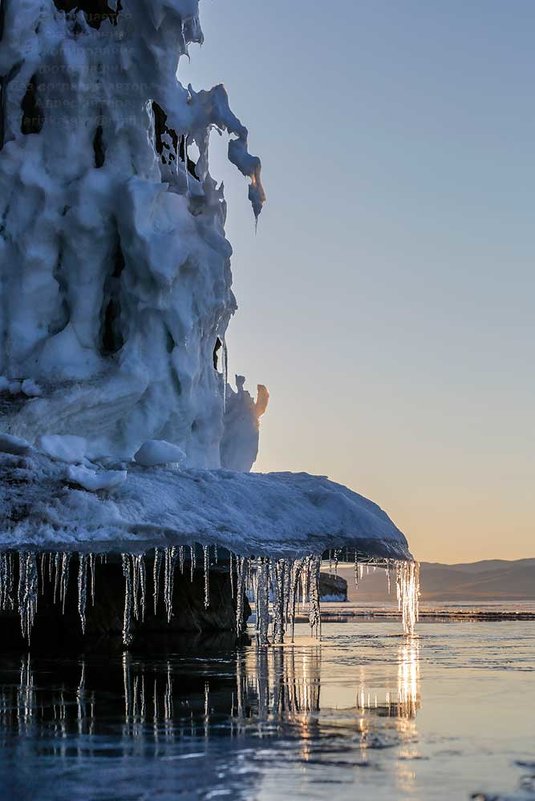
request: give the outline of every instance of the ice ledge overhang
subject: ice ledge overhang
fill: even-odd
[[[240,555],[297,558],[313,553],[320,554],[328,549],[356,549],[362,556],[403,560],[412,560],[405,536],[376,504],[343,486],[323,477],[300,473],[240,473],[221,470],[180,470],[169,466],[144,468],[134,464],[128,465],[125,479],[121,485],[109,491],[86,491],[72,482],[70,466],[34,450],[22,455],[0,453],[0,551],[15,549],[108,552],[143,552],[156,547],[195,543],[218,545]],[[101,468],[91,465],[97,474]]]

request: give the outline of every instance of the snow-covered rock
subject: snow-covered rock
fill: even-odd
[[[116,470],[124,479],[109,493],[96,493],[98,476],[108,476],[110,471],[87,470],[68,468],[42,453],[33,452],[15,467],[10,456],[0,454],[0,548],[30,548],[105,551],[144,551],[156,547],[197,542],[216,544],[243,555],[299,557],[331,548],[351,547],[371,556],[409,559],[410,555],[406,539],[386,514],[373,502],[324,477],[286,473],[259,474],[216,470],[130,467],[127,476]],[[72,488],[72,482],[84,487],[88,492]]]
[[[79,464],[84,461],[87,450],[87,441],[82,437],[71,435],[42,435],[37,440],[37,446],[41,451],[52,459],[71,464]]]
[[[30,444],[24,439],[7,434],[0,433],[0,452],[15,455],[24,455],[30,452],[32,448]]]
[[[25,379],[21,385],[21,389],[22,393],[28,397],[40,397],[43,393],[42,389],[36,382],[31,379]]]
[[[166,441],[160,440],[149,440],[143,444],[134,457],[137,464],[148,468],[161,465],[173,464],[182,465],[185,463],[187,457],[183,450],[179,447]]]

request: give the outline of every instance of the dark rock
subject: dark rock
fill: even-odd
[[[64,614],[59,600],[54,601],[54,583],[47,580],[38,602],[38,609],[31,636],[31,651],[50,655],[67,651],[87,652],[114,651],[123,649],[123,623],[125,592],[125,580],[120,559],[111,559],[107,563],[95,565],[95,603],[93,607],[89,585],[86,614],[86,631],[84,636],[78,611],[77,558],[72,557]],[[204,573],[196,568],[191,581],[190,565],[186,563],[184,575],[176,568],[174,578],[173,615],[169,624],[163,598],[163,570],[160,579],[160,591],[156,614],[154,613],[153,594],[152,561],[147,559],[147,584],[145,618],[144,622],[133,620],[131,648],[137,651],[152,650],[165,650],[189,640],[193,643],[207,636],[224,636],[227,642],[231,638],[235,643],[239,638],[236,632],[236,601],[232,596],[228,564],[212,567],[209,574],[210,604],[206,609],[204,605]],[[18,612],[0,612],[0,652],[27,650],[28,646],[22,636]],[[250,613],[249,603],[244,597],[243,632]]]
[[[320,587],[320,599],[329,599],[343,601],[347,601],[348,586],[347,581],[340,576],[337,576],[333,574],[322,572],[320,575],[319,589]]]

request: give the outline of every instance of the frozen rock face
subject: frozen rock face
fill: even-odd
[[[237,305],[231,288],[230,247],[224,235],[225,201],[208,170],[209,135],[212,127],[229,133],[229,158],[250,181],[249,194],[256,216],[264,203],[259,160],[247,152],[247,130],[231,112],[223,86],[200,92],[181,86],[175,75],[189,43],[203,41],[195,0],[3,0],[1,22],[2,124],[0,162],[0,429],[33,442],[42,434],[85,437],[88,458],[107,456],[130,459],[147,440],[164,441],[181,447],[189,467],[249,469],[257,456],[259,419],[268,396],[262,388],[256,404],[239,383],[237,393],[226,389],[225,333]]]

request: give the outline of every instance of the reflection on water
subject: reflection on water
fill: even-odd
[[[139,658],[133,655],[66,660],[3,658],[0,663],[0,799],[52,801],[115,801],[230,798],[234,801],[274,801],[287,797],[338,801],[402,799],[425,801],[467,798],[472,790],[499,789],[502,780],[513,786],[517,774],[506,775],[515,758],[528,759],[534,738],[532,673],[535,626],[529,623],[492,629],[481,624],[425,627],[419,638],[408,641],[398,635],[397,624],[354,624],[326,624],[323,644],[304,638],[305,625],[295,646],[256,649],[253,645],[236,651],[218,641],[205,651],[198,644],[161,658]]]
[[[138,660],[129,654],[104,662],[98,660],[58,661],[34,660],[27,654],[0,669],[0,737],[40,735],[40,727],[46,727],[46,735],[63,739],[73,733],[93,735],[101,720],[113,715],[115,722],[121,722],[123,735],[129,737],[165,736],[174,739],[208,735],[213,718],[218,723],[222,715],[228,715],[228,726],[234,733],[257,724],[261,731],[269,721],[297,724],[300,736],[314,723],[321,708],[321,686],[322,646],[312,646],[263,649],[247,648],[230,661],[222,661],[220,657],[189,662],[177,657],[151,661]],[[420,704],[417,640],[400,645],[396,690],[372,691],[360,682],[355,698],[355,718],[360,731],[362,722],[372,715],[404,719],[414,719]],[[202,671],[216,665],[216,675],[202,678]],[[235,666],[235,683],[231,680],[232,660]],[[192,668],[201,668],[200,675]]]

